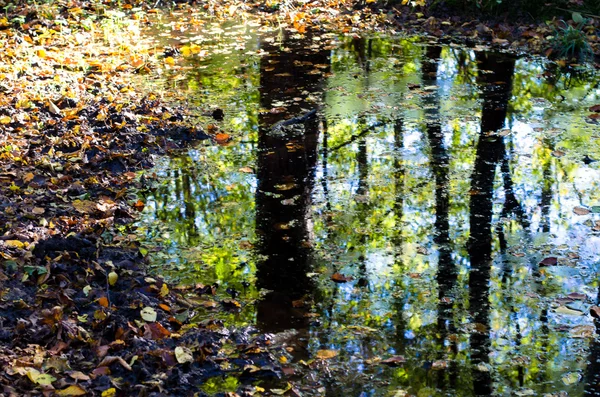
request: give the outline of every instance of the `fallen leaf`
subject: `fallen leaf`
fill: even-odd
[[[170,336],[171,332],[165,328],[158,322],[149,322],[144,325],[145,333],[144,331],[144,336],[155,340],[159,340]]]
[[[88,200],[81,200],[77,199],[72,202],[72,204],[76,211],[86,214],[90,214],[96,211],[97,209],[97,205],[95,202]]]
[[[127,370],[131,371],[132,369],[126,361],[122,358],[118,356],[106,356],[98,365],[97,367],[108,367],[114,363],[117,363]]]
[[[558,262],[557,257],[548,257],[546,258],[545,258],[541,261],[539,263],[540,266],[552,266],[557,265]]]
[[[403,365],[406,361],[406,359],[402,356],[394,356],[387,359],[381,361],[380,363],[386,365],[395,367]]]
[[[560,314],[572,316],[579,316],[583,315],[583,312],[569,308],[565,306],[559,306],[559,307],[555,309],[555,313]]]
[[[592,112],[596,113],[600,113],[600,104],[596,105],[595,105],[589,108],[589,111]]]
[[[343,283],[354,280],[352,276],[346,276],[338,272],[336,272],[331,276],[331,280],[338,283]]]
[[[574,213],[578,215],[587,215],[591,213],[592,212],[588,209],[583,207],[575,207],[573,210]]]
[[[596,306],[592,306],[590,309],[590,313],[592,317],[599,319],[600,319],[600,307]]]
[[[190,362],[190,363],[194,361],[193,354],[190,349],[183,347],[179,346],[174,349],[176,359],[178,363],[182,364]]]
[[[596,328],[592,325],[579,325],[569,330],[569,333],[571,337],[576,338],[591,338],[595,336]]]
[[[72,385],[64,389],[56,391],[55,394],[58,396],[79,396],[86,395],[87,391],[80,386],[78,385]]]
[[[118,274],[115,272],[113,271],[108,274],[108,279],[109,285],[114,286],[116,283],[118,279]]]
[[[103,307],[107,307],[109,306],[109,302],[107,298],[108,297],[102,297],[98,299],[98,304],[99,304]]]
[[[106,390],[105,390],[101,393],[101,397],[114,397],[116,394],[116,388],[110,388]]]
[[[324,349],[325,350],[321,350],[317,351],[316,356],[319,359],[329,359],[337,356],[338,355],[338,351],[334,350],[330,350]]]
[[[224,144],[230,141],[231,138],[230,135],[229,135],[225,133],[218,133],[215,135],[215,139],[218,144]]]
[[[141,317],[146,321],[151,322],[155,322],[157,318],[157,314],[155,310],[153,308],[149,307],[144,307],[140,312]]]

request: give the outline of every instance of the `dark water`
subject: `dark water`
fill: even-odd
[[[175,90],[202,111],[218,106],[225,111],[225,121],[216,124],[235,138],[227,147],[204,143],[193,149],[161,160],[156,170],[160,184],[150,197],[138,229],[148,248],[161,247],[150,255],[155,271],[179,283],[220,283],[218,299],[235,297],[242,305],[241,312],[227,314],[206,309],[197,318],[222,318],[229,324],[254,324],[264,332],[278,333],[290,330],[288,363],[309,362],[326,349],[338,354],[312,365],[301,382],[304,395],[359,396],[588,396],[600,394],[600,345],[589,307],[598,304],[598,266],[600,259],[600,169],[600,131],[587,108],[600,102],[597,77],[591,72],[563,73],[545,62],[473,49],[437,45],[423,39],[326,35],[298,37],[276,30],[257,32],[253,26],[234,26],[220,30],[214,24],[198,40],[209,56],[188,61],[191,68],[168,75],[163,87]],[[317,118],[289,129],[272,130],[273,124],[316,108]],[[379,361],[402,355],[406,362],[396,368],[383,365]],[[338,284],[330,279],[336,272],[353,279]],[[235,388],[235,380],[208,390]]]

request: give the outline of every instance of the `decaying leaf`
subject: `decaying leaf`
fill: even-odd
[[[155,310],[153,308],[149,307],[144,307],[140,312],[140,314],[143,320],[150,322],[155,322],[157,318],[157,314]]]
[[[114,363],[116,363],[120,365],[125,369],[131,371],[132,369],[130,365],[122,358],[118,356],[106,356],[98,365],[97,367],[108,367]]]
[[[176,347],[174,351],[175,353],[175,357],[178,363],[183,364],[189,362],[193,362],[194,360],[192,351],[190,349],[183,347],[179,346],[177,347]]]

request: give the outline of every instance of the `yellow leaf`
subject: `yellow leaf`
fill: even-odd
[[[140,312],[142,319],[148,322],[155,322],[157,318],[157,314],[155,310],[153,308],[149,307],[144,307]]]
[[[174,66],[175,65],[175,61],[174,58],[170,57],[166,57],[164,60],[165,63],[170,66]]]
[[[159,295],[160,297],[164,297],[169,294],[169,289],[168,287],[164,282],[160,290]]]
[[[186,46],[188,45],[181,47],[180,51],[181,51],[182,56],[186,57],[190,57],[188,56],[192,55],[192,50],[191,52],[190,46]]]
[[[318,351],[317,352],[316,357],[320,359],[329,359],[337,356],[338,354],[338,352],[334,350],[320,350]]]
[[[92,213],[97,210],[97,205],[95,202],[88,200],[81,200],[77,199],[72,202],[72,204],[76,211],[80,212],[81,213]]]
[[[110,388],[102,392],[101,397],[112,397],[116,395],[116,388]]]
[[[8,240],[4,242],[7,247],[14,248],[23,249],[25,245],[24,243],[18,240]]]
[[[4,115],[2,116],[0,116],[0,124],[8,124],[12,122],[12,120],[10,116]]]
[[[113,271],[108,274],[108,281],[111,286],[115,285],[118,279],[118,274],[115,272]]]
[[[81,396],[86,394],[87,393],[84,389],[77,385],[71,385],[65,389],[56,391],[55,394],[58,396]]]

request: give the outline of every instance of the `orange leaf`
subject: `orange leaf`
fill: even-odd
[[[215,139],[218,144],[224,144],[230,141],[231,138],[230,135],[229,135],[225,133],[218,133],[217,135],[216,133]]]
[[[98,303],[103,307],[107,307],[109,306],[109,302],[107,298],[108,297],[102,297],[98,299]]]

